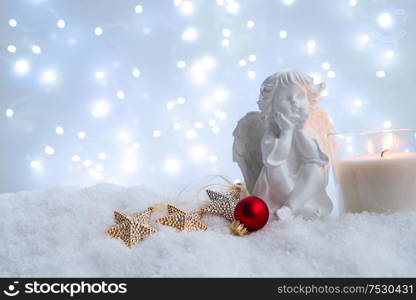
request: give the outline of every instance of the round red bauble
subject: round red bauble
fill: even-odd
[[[234,211],[234,218],[244,224],[246,228],[250,231],[255,231],[260,229],[265,226],[268,220],[269,216],[269,211],[267,206],[265,202],[261,199],[257,197],[253,196],[249,196],[240,200],[237,204]]]

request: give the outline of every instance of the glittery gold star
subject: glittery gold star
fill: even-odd
[[[122,239],[126,246],[131,247],[139,242],[144,238],[153,233],[157,230],[149,224],[150,218],[153,208],[149,207],[149,208],[142,212],[129,216],[125,214],[120,212],[114,211],[114,217],[116,225],[114,225],[105,232],[113,238],[118,238]]]
[[[193,211],[189,212],[185,212],[171,205],[168,205],[168,216],[163,217],[156,220],[158,222],[164,225],[174,227],[181,231],[185,230],[189,232],[193,231],[206,230],[207,226],[201,222],[202,212],[201,210]]]
[[[211,201],[207,206],[203,208],[203,212],[218,215],[224,217],[231,222],[235,221],[234,215],[234,211],[237,204],[239,200],[240,193],[237,191],[222,193],[208,189],[206,192],[208,196]]]

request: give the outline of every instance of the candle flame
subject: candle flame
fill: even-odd
[[[373,154],[374,152],[374,144],[371,140],[367,142],[367,150],[369,154]]]
[[[386,136],[384,140],[384,144],[383,148],[384,150],[388,150],[392,147],[394,139],[393,136],[393,134],[390,134],[386,135]]]
[[[385,153],[388,151],[389,151],[393,144],[394,139],[393,134],[387,134],[384,140],[383,150],[384,149],[380,154],[383,159]]]

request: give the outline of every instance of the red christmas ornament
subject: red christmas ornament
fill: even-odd
[[[244,224],[246,228],[250,231],[255,231],[260,229],[265,226],[268,220],[269,216],[269,211],[267,206],[265,202],[261,199],[257,197],[253,196],[249,196],[240,200],[237,204],[234,211],[234,218]]]

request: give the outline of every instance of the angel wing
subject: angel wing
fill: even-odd
[[[234,138],[233,149],[233,161],[238,163],[243,175],[248,192],[251,193],[263,166],[261,150],[261,140],[265,132],[264,123],[262,120],[260,112],[250,112],[240,119],[233,133]]]

